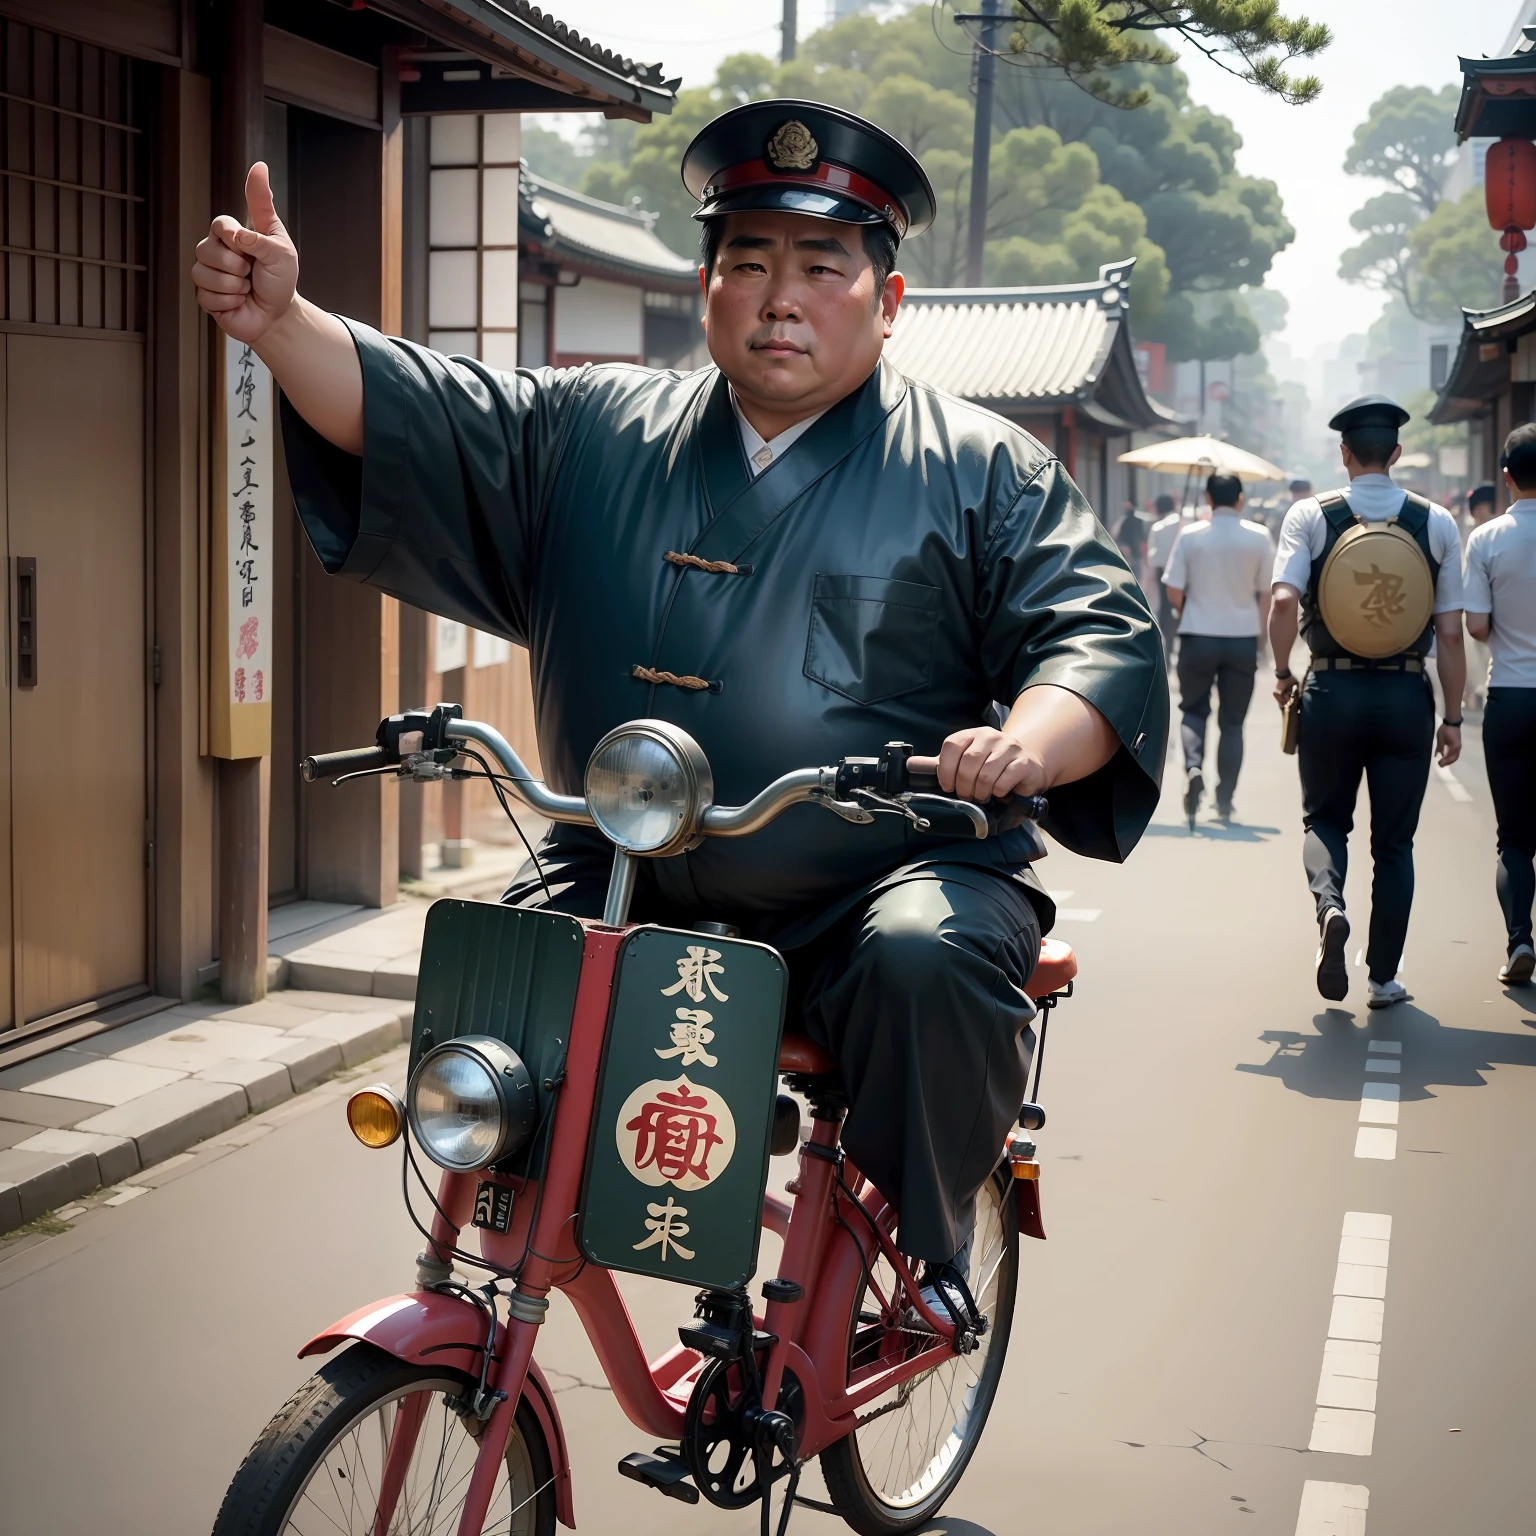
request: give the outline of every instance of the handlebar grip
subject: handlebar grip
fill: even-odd
[[[391,756],[380,746],[345,750],[306,757],[300,765],[301,776],[307,782],[313,782],[324,777],[387,767],[393,764]]]
[[[1023,796],[1013,795],[1004,803],[988,802],[989,815],[995,817],[1004,816],[1008,810],[1019,812],[1029,819],[1037,821],[1044,819],[1049,813],[1048,800],[1042,795]],[[908,785],[913,794],[944,794],[939,785],[936,773],[927,773],[908,769]]]

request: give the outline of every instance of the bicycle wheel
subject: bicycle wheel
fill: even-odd
[[[997,1389],[1010,1338],[1018,1269],[1018,1234],[1011,1183],[1004,1170],[988,1181],[979,1194],[969,1282],[978,1307],[989,1323],[971,1354],[955,1355],[862,1407],[857,1429],[822,1453],[819,1461],[832,1503],[859,1536],[884,1536],[918,1529],[934,1516],[956,1487],[979,1441]],[[850,1322],[849,1381],[878,1362],[887,1365],[923,1349],[932,1337],[901,1328],[894,1269],[877,1254],[868,1283],[861,1285]]]
[[[395,1412],[413,1394],[428,1394],[419,1434],[388,1532],[414,1536],[454,1536],[483,1427],[473,1414],[459,1415],[448,1403],[473,1385],[456,1370],[408,1365],[366,1343],[357,1343],[325,1364],[274,1416],[236,1473],[216,1519],[213,1536],[374,1536],[379,1482]],[[482,1532],[484,1536],[554,1536],[556,1514],[550,1455],[536,1418],[525,1402],[519,1406]]]

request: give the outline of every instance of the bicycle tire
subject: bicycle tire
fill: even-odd
[[[458,1393],[474,1388],[468,1377],[452,1369],[410,1365],[365,1342],[359,1342],[326,1362],[273,1416],[236,1472],[220,1508],[211,1536],[283,1536],[323,1463],[354,1429],[394,1399],[434,1387]],[[519,1404],[507,1446],[507,1486],[525,1497],[521,1521],[499,1512],[494,1499],[488,1519],[500,1535],[529,1536],[555,1536],[556,1503],[550,1454],[535,1414],[525,1401]],[[373,1531],[373,1514],[359,1508],[358,1533]],[[449,1431],[447,1408],[442,1406],[445,1445]],[[474,1440],[466,1431],[470,1445],[457,1447],[472,1457]],[[348,1529],[327,1512],[328,1525]],[[425,1422],[417,1451],[427,1440],[428,1426]],[[366,1487],[363,1480],[354,1478],[348,1489]],[[457,1531],[456,1516],[441,1529]],[[434,1517],[426,1529],[440,1529]]]
[[[986,1211],[997,1224],[996,1270],[975,1297],[979,1308],[988,1315],[989,1327],[982,1341],[986,1350],[963,1425],[953,1425],[914,1481],[894,1497],[882,1490],[866,1464],[872,1433],[881,1416],[869,1405],[861,1413],[861,1426],[820,1454],[820,1466],[832,1505],[858,1536],[892,1536],[917,1530],[930,1521],[956,1489],[980,1440],[995,1397],[1010,1340],[1018,1277],[1019,1236],[1007,1168],[994,1175],[978,1196],[977,1233],[982,1234]],[[849,1366],[852,1371],[858,1351],[870,1349],[867,1319],[861,1316],[867,1287],[862,1282],[854,1301],[849,1327]],[[917,1381],[927,1382],[946,1370],[964,1371],[970,1356],[954,1356]],[[979,1242],[972,1277],[982,1277],[991,1258]],[[945,1457],[944,1446],[958,1429],[960,1446]]]

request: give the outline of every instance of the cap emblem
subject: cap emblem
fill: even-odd
[[[789,119],[780,125],[766,146],[766,159],[773,169],[781,172],[810,170],[816,163],[819,153],[819,145],[805,124],[795,119]]]

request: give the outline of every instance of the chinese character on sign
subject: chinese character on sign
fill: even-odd
[[[632,1167],[640,1171],[654,1165],[661,1178],[672,1183],[686,1179],[695,1184],[710,1180],[708,1161],[711,1151],[725,1140],[717,1131],[717,1116],[708,1112],[709,1099],[694,1092],[684,1080],[672,1091],[662,1090],[650,1101],[641,1105],[637,1115],[626,1123],[625,1129],[636,1133]]]
[[[261,669],[257,669],[254,674],[254,697],[256,702],[261,702],[263,698],[264,688],[264,677]]]
[[[718,1058],[705,1049],[715,1036],[715,1032],[706,1026],[713,1022],[713,1015],[705,1010],[681,1008],[676,1009],[677,1022],[671,1026],[670,1035],[673,1044],[671,1049],[655,1048],[655,1054],[664,1059],[681,1056],[680,1066],[687,1067],[701,1063],[712,1067],[718,1064]]]
[[[660,1258],[664,1263],[673,1251],[686,1260],[691,1260],[696,1256],[694,1251],[683,1246],[677,1239],[688,1234],[689,1226],[685,1220],[687,1209],[676,1205],[670,1194],[664,1203],[647,1203],[648,1218],[644,1224],[650,1236],[631,1246],[637,1251],[660,1245]]]
[[[241,403],[236,419],[244,418],[257,419],[252,408],[255,391],[254,367],[255,359],[251,349],[247,344],[241,352],[238,365],[239,375],[237,387],[237,397]]]
[[[255,656],[259,646],[259,618],[254,615],[241,621],[236,649],[237,656],[247,659]]]
[[[695,1002],[703,1001],[707,991],[717,1001],[728,1001],[728,996],[719,990],[713,978],[724,974],[720,952],[706,947],[689,945],[686,956],[678,959],[676,963],[680,979],[673,986],[662,989],[662,995],[669,996],[682,992]]]
[[[236,667],[233,676],[233,686],[236,702],[242,703],[246,702],[246,672],[244,667]]]

